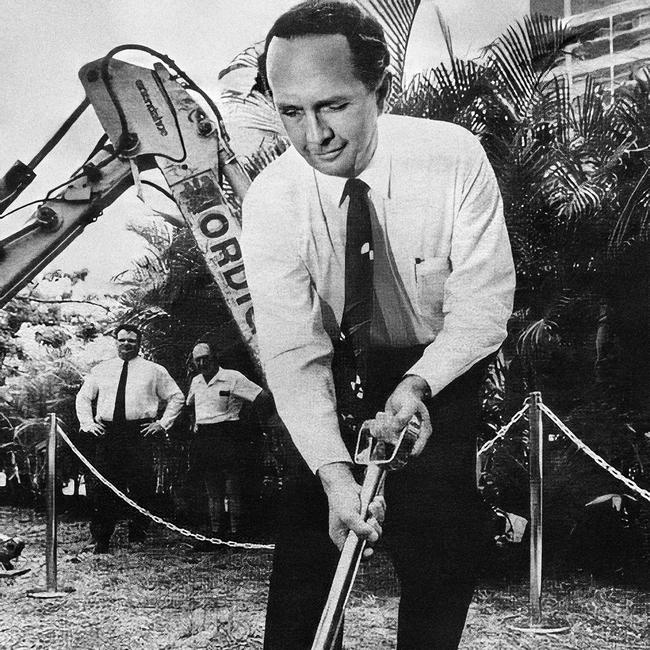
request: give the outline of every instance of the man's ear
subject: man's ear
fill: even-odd
[[[384,112],[387,97],[389,96],[392,84],[392,76],[390,72],[386,70],[382,79],[378,87],[377,86],[376,94],[378,110],[380,114]]]

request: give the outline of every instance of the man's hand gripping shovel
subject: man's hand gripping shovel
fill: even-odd
[[[359,432],[355,453],[355,463],[367,466],[360,495],[360,511],[367,517],[369,505],[382,488],[387,472],[404,467],[418,442],[422,425],[422,419],[419,414],[414,415],[406,426],[399,431],[395,431],[382,416],[386,414],[379,414],[375,419],[364,422]],[[346,604],[353,586],[366,543],[366,539],[361,539],[351,530],[345,541],[329,593],[312,646],[312,650],[330,650],[334,647],[341,625]],[[424,427],[431,427],[426,421]],[[425,410],[425,420],[429,419]]]

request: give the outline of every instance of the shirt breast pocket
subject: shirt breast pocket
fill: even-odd
[[[230,390],[218,390],[217,404],[218,404],[217,408],[219,413],[225,413],[228,409],[231,392]]]
[[[445,284],[451,272],[450,263],[448,257],[433,257],[425,260],[416,261],[415,266],[416,294],[417,307],[419,314],[424,321],[433,331],[438,332],[444,327],[444,316],[443,311]]]

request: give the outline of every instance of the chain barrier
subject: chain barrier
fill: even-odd
[[[543,403],[540,403],[540,409],[579,449],[589,457],[598,465],[610,473],[615,478],[621,481],[629,488],[650,502],[650,491],[644,489],[639,486],[632,480],[624,475],[618,470],[605,461],[605,460],[592,450],[583,442],[554,414],[552,410]]]
[[[275,545],[244,542],[238,542],[205,536],[175,525],[150,512],[136,503],[108,481],[85,457],[76,447],[57,422],[57,432],[79,459],[99,481],[112,491],[121,499],[144,516],[172,531],[199,541],[236,548],[243,548],[249,550],[273,550]],[[544,403],[540,403],[540,409],[577,447],[597,464],[623,483],[629,488],[650,502],[650,491],[643,489],[634,482],[608,463],[577,437]],[[494,437],[483,445],[476,454],[480,456],[488,451],[501,439],[507,434],[511,427],[525,415],[529,407],[529,401],[527,397],[522,408],[512,416],[509,422],[500,429]]]
[[[477,452],[477,456],[480,456],[489,450],[496,442],[504,437],[512,426],[526,413],[529,407],[528,398],[525,399],[524,405],[518,412],[514,414],[510,421],[498,431],[494,438],[485,443]]]
[[[195,533],[165,520],[160,517],[155,515],[136,503],[112,484],[103,476],[99,472],[85,457],[76,447],[57,421],[57,432],[79,459],[91,472],[99,481],[113,492],[121,499],[144,516],[150,519],[156,523],[184,536],[189,537],[201,542],[207,542],[217,545],[222,545],[234,548],[241,548],[249,550],[273,550],[275,545],[269,544],[261,544],[246,542],[238,542],[216,538],[207,537],[199,533]]]

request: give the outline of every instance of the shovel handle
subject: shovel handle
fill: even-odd
[[[345,607],[354,583],[366,541],[358,537],[354,532],[350,531],[343,546],[329,593],[312,646],[312,650],[330,650],[334,647],[341,625]],[[385,468],[371,463],[367,468],[360,495],[361,511],[367,519],[368,507],[378,492],[385,476]]]

